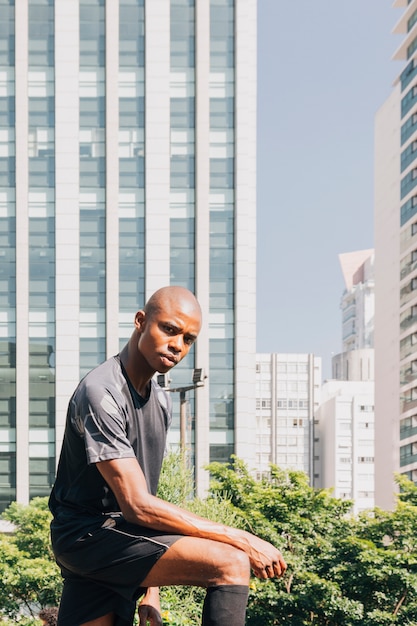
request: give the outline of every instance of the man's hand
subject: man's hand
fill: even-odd
[[[140,626],[162,626],[162,620],[160,612],[154,607],[145,604],[141,604],[138,609],[139,623]]]
[[[139,626],[162,626],[162,618],[160,612],[160,608],[159,589],[156,587],[149,587],[146,592],[140,603],[138,610],[139,622]]]
[[[256,576],[261,579],[265,579],[282,576],[287,569],[287,565],[280,551],[267,541],[253,535],[248,535],[250,536],[248,549],[246,551],[249,557],[252,569],[255,575]]]

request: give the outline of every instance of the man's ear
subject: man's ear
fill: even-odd
[[[140,332],[142,332],[144,328],[146,315],[144,311],[140,310],[136,313],[134,323],[136,329]]]

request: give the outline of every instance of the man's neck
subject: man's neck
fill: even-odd
[[[145,399],[148,397],[150,388],[150,381],[154,372],[148,372],[149,368],[146,364],[141,362],[142,360],[138,351],[135,352],[130,345],[131,341],[123,347],[119,354],[121,362],[125,370],[131,384],[140,396]]]

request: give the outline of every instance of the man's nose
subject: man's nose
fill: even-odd
[[[176,352],[181,352],[182,349],[184,344],[182,335],[176,335],[172,337],[171,338],[169,344],[171,348],[172,349]]]

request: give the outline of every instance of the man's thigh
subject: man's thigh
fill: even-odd
[[[166,535],[125,522],[113,528],[101,528],[75,542],[68,551],[57,556],[57,561],[60,566],[65,582],[67,586],[84,579],[95,583],[105,590],[106,588],[130,601],[136,601],[142,592],[141,583],[156,562],[172,544],[179,539],[179,535]]]
[[[249,585],[250,567],[248,556],[242,551],[227,544],[211,540],[192,537],[181,537],[160,557],[142,583],[142,587],[153,587],[175,585],[189,585],[207,587],[215,585]]]

